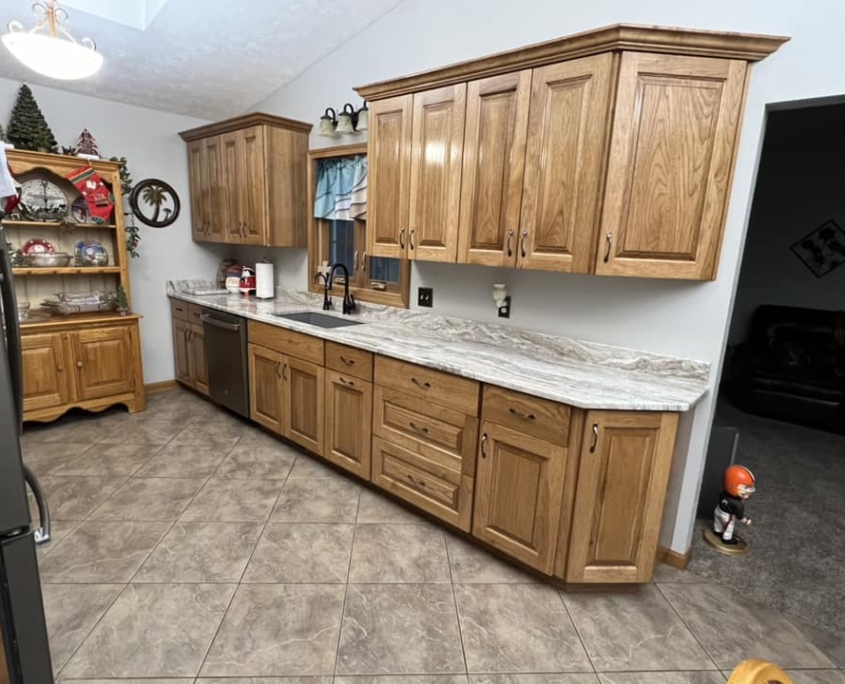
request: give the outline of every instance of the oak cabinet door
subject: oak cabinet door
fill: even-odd
[[[367,218],[367,251],[370,256],[379,257],[407,258],[411,145],[412,141],[412,95],[404,95],[370,103],[368,151],[369,175]]]
[[[412,145],[408,239],[408,256],[413,259],[455,263],[457,256],[463,147],[466,107],[466,83],[413,94]]]
[[[466,121],[461,189],[458,262],[465,263],[515,267],[523,187],[525,154],[531,85],[531,69],[519,72],[473,81],[467,84]]]
[[[227,224],[228,208],[225,203],[224,184],[225,179],[223,165],[222,145],[220,136],[215,136],[203,140],[204,148],[203,152],[205,169],[208,185],[208,216],[207,214],[209,236],[212,241],[225,241]]]
[[[324,456],[332,462],[368,481],[371,473],[371,452],[373,389],[372,383],[331,370],[325,370],[326,394]]]
[[[595,272],[605,275],[702,279],[715,278],[745,89],[746,61],[643,53],[622,53],[617,98],[598,251]]]
[[[284,434],[284,403],[285,399],[284,384],[284,367],[285,359],[283,355],[251,343],[248,347],[249,362],[250,402],[250,415],[251,419],[278,434]]]
[[[220,154],[221,158],[220,167],[223,202],[226,207],[224,233],[226,243],[240,243],[242,239],[242,228],[244,221],[244,210],[239,179],[239,166],[238,157],[241,151],[239,131],[235,131],[220,135]]]
[[[172,319],[175,375],[176,380],[190,386],[193,385],[191,374],[191,363],[189,345],[189,341],[191,326],[187,321]]]
[[[316,454],[323,454],[324,426],[324,367],[292,357],[285,357],[284,381],[285,391],[284,413],[285,419],[285,436]]]
[[[612,107],[613,54],[602,54],[538,68],[533,71],[518,256],[518,262],[521,268],[587,273],[591,268],[599,217],[599,201],[603,186],[604,161],[608,136],[608,120]]]
[[[677,414],[667,413],[611,411],[589,411],[586,416],[572,524],[566,578],[568,582],[594,583],[646,582],[651,579],[676,435]]]
[[[238,131],[238,145],[240,150],[237,156],[238,177],[235,184],[239,194],[243,223],[240,230],[242,244],[264,245],[267,240],[267,225],[268,221],[266,204],[267,200],[266,186],[265,141],[264,129],[260,125]]]
[[[111,327],[110,328],[83,330],[71,334],[76,375],[78,399],[87,400],[133,392],[135,361],[129,327]]]
[[[202,325],[190,324],[189,346],[190,352],[189,356],[190,360],[190,368],[193,388],[202,394],[209,395],[209,390],[206,351],[204,337],[204,328]]]
[[[51,334],[23,335],[21,339],[23,376],[23,408],[25,412],[61,406],[70,401],[70,388],[64,347],[61,333]]]
[[[547,574],[552,574],[559,526],[566,468],[567,448],[485,421],[481,428],[480,455],[477,464],[473,526],[473,535],[524,563]]]
[[[187,144],[189,163],[189,186],[192,224],[192,236],[194,241],[209,241],[209,227],[206,223],[208,216],[204,203],[204,182],[205,178],[204,161],[204,140],[197,140]]]

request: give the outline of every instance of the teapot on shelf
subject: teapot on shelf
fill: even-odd
[[[239,287],[240,292],[244,295],[248,296],[255,293],[256,289],[256,283],[255,270],[250,267],[244,266],[242,270]]]

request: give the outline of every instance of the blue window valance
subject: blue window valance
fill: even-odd
[[[316,197],[314,208],[314,217],[332,220],[366,219],[367,206],[367,157],[363,155],[323,159],[318,160],[317,169]]]

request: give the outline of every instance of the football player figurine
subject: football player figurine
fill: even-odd
[[[751,525],[751,519],[745,516],[745,503],[756,490],[756,481],[754,476],[747,467],[736,465],[732,465],[726,469],[724,476],[724,488],[714,512],[713,530],[705,530],[705,539],[718,550],[724,553],[735,555],[745,553],[747,549],[747,543],[735,533],[735,527],[737,523]]]

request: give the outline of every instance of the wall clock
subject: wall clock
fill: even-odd
[[[141,181],[135,185],[130,196],[130,207],[134,216],[147,226],[156,227],[167,227],[176,221],[180,212],[181,204],[177,193],[167,182],[152,178]]]

